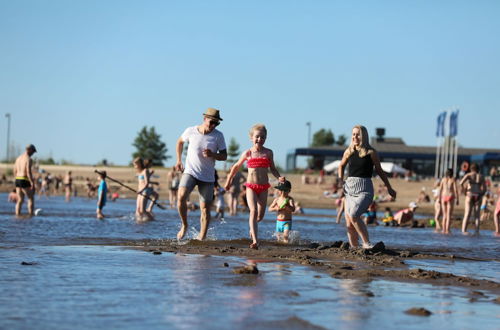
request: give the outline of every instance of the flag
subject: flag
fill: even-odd
[[[459,110],[455,110],[457,111],[451,113],[450,118],[449,128],[450,136],[455,137],[458,133],[458,118]]]
[[[436,137],[444,137],[444,132],[446,117],[447,113],[445,111],[438,115],[437,120],[437,124]]]

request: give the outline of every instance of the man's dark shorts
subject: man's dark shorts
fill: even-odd
[[[31,184],[29,180],[21,179],[16,179],[15,182],[15,187],[20,188],[30,188],[31,186]]]

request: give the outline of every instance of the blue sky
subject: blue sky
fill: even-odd
[[[436,118],[440,111],[460,107],[459,142],[466,147],[499,148],[500,72],[500,1],[132,1],[60,1],[54,0],[20,1],[0,0],[0,158],[5,157],[6,121],[4,113],[12,114],[11,142],[21,147],[28,143],[36,144],[40,156],[91,164],[105,158],[116,164],[129,164],[133,149],[131,143],[141,127],[154,125],[168,147],[170,156],[174,156],[175,142],[185,127],[198,124],[205,109],[210,106],[219,108],[224,119],[220,129],[228,140],[233,136],[243,148],[249,146],[248,128],[259,121],[268,126],[267,146],[274,150],[277,162],[283,167],[287,150],[307,145],[307,121],[311,122],[313,132],[321,128],[331,129],[336,135],[349,133],[353,124],[364,124],[372,135],[376,127],[385,127],[388,136],[402,137],[410,145],[435,145]],[[173,166],[173,157],[165,165]]]

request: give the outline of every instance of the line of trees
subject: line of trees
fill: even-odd
[[[313,136],[312,145],[313,147],[328,146],[332,146],[336,144],[336,145],[343,146],[346,144],[347,139],[345,135],[343,134],[339,135],[336,140],[331,129],[326,129],[322,128],[314,133]]]

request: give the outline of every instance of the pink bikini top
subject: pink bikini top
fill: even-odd
[[[268,158],[264,157],[257,157],[253,158],[248,158],[247,161],[247,167],[250,168],[269,168],[271,165],[270,161]]]

